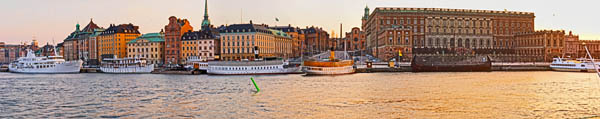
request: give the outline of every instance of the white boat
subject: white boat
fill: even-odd
[[[102,72],[107,73],[151,73],[154,69],[154,64],[148,64],[145,59],[146,58],[104,58],[102,62],[100,69]]]
[[[312,58],[314,60],[308,61],[304,61],[304,65],[302,71],[306,73],[308,74],[306,75],[332,75],[347,74],[351,74],[355,72],[354,66],[354,61],[352,60],[344,60],[336,59],[335,52],[336,51],[331,51],[328,53],[324,53],[316,56]],[[346,57],[348,53],[342,52],[338,52],[343,54],[343,56],[341,57]],[[330,58],[321,60],[322,59],[321,57],[327,56],[328,54]]]
[[[36,57],[32,50],[28,49],[26,57],[21,57],[14,61],[9,65],[9,71],[17,73],[42,73],[46,74],[69,73],[79,73],[82,66],[83,61],[79,60],[73,61],[66,61],[60,56],[55,52],[55,56]]]
[[[208,62],[208,69],[207,74],[224,75],[248,75],[269,74],[283,74],[302,73],[300,65],[290,65],[288,61],[280,60],[258,60],[254,61],[216,61]]]
[[[208,69],[208,63],[206,59],[207,58],[202,58],[195,56],[189,56],[186,61],[186,65],[183,67],[189,70],[194,70],[207,71]]]
[[[592,62],[590,59],[582,58],[575,59],[557,58],[553,58],[553,62],[550,64],[550,68],[555,71],[560,71],[579,72],[596,72]],[[596,63],[596,67],[600,65],[600,63]]]

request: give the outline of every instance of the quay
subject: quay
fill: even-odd
[[[549,68],[550,62],[492,62],[492,71],[551,71],[550,66]],[[410,62],[402,62],[398,63],[400,67],[389,67],[388,62],[377,62],[373,63],[371,68],[367,68],[367,65],[363,63],[359,64],[356,69],[356,73],[365,73],[386,72],[412,72],[411,65],[410,67]],[[198,75],[203,73],[199,71],[182,71],[174,70],[157,69],[151,73],[154,74],[166,74],[189,75]],[[82,68],[80,73],[100,73],[100,70],[96,68]],[[8,68],[0,68],[0,72],[8,72]]]
[[[549,68],[550,63],[546,62],[493,62],[492,65],[492,71],[551,71],[550,66]],[[367,68],[367,64],[362,64],[358,65],[356,69],[356,73],[364,73],[385,72],[412,72],[412,70],[410,62],[402,62],[398,63],[398,67],[389,67],[389,64],[386,62],[376,62],[378,63],[373,63],[371,68]]]

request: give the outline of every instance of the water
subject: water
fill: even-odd
[[[600,85],[599,80],[594,73],[542,72],[481,72],[477,73],[369,73],[335,76],[270,75],[254,77],[262,91],[256,94],[249,76],[168,75],[150,74],[56,74],[58,75],[0,73],[0,118],[164,118],[205,118],[209,119],[222,118],[581,118],[596,117],[600,115]]]

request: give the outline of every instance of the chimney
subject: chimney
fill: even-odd
[[[250,24],[253,24],[252,20],[250,20]]]

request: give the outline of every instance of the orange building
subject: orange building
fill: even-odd
[[[193,31],[193,27],[192,27],[187,19],[179,19],[174,16],[170,16],[172,17],[169,17],[169,24],[166,25],[164,31],[165,29],[165,50],[164,57],[165,55],[164,62],[166,64],[178,64],[182,63],[181,61],[182,53],[180,52],[181,46],[181,38],[183,34],[189,31]]]
[[[132,24],[125,24],[117,25],[111,24],[109,28],[108,28],[100,34],[97,38],[98,45],[99,51],[98,55],[100,59],[108,57],[116,56],[119,58],[123,58],[127,57],[127,42],[128,42],[135,39],[141,35],[139,31],[138,32],[139,27]]]
[[[361,31],[361,29],[357,27],[353,27],[351,31],[346,33],[345,39],[346,43],[348,52],[349,53],[353,55],[357,55],[362,56],[363,53],[365,53],[366,47],[367,43],[366,45],[365,35],[363,31]]]

